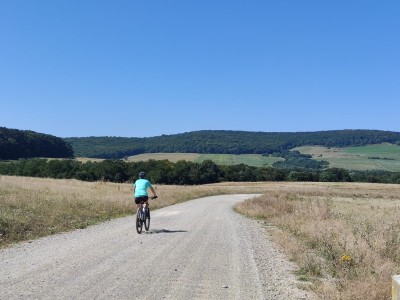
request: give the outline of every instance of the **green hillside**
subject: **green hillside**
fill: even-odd
[[[303,146],[294,149],[302,153],[311,155],[314,160],[323,160],[329,162],[329,167],[342,168],[352,170],[382,170],[396,172],[400,172],[400,146],[386,143],[376,144],[357,147],[332,148],[317,146]]]
[[[23,158],[43,157],[52,158],[66,158],[73,157],[74,153],[72,147],[62,139],[51,135],[24,130],[10,129],[4,127],[0,127],[0,160],[11,160]]]
[[[98,158],[121,158],[144,153],[189,153],[212,154],[268,154],[280,152],[302,146],[312,146],[319,145],[327,147],[338,147],[363,146],[371,144],[388,143],[400,143],[400,133],[396,132],[372,130],[339,130],[333,131],[270,133],[272,132],[248,132],[244,131],[204,130],[172,135],[164,135],[155,137],[143,138],[109,137],[64,138],[72,146],[76,156]]]

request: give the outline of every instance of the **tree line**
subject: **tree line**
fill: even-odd
[[[0,160],[10,160],[22,158],[42,157],[51,158],[68,158],[74,156],[73,147],[62,139],[51,135],[29,131],[13,129],[9,129],[4,127],[0,127]]]
[[[72,145],[76,156],[97,158],[116,159],[143,153],[199,153],[222,154],[270,154],[280,152],[304,145],[319,145],[329,147],[363,146],[369,144],[376,144],[385,142],[395,144],[400,142],[400,132],[369,130],[342,130],[307,132],[257,132],[214,130],[204,130],[172,135],[163,135],[154,137],[142,138],[110,137],[101,137],[65,138],[64,140]]]
[[[400,172],[374,171],[349,171],[341,168],[315,169],[304,169],[298,168],[292,169],[268,167],[255,167],[242,164],[230,166],[220,166],[210,160],[206,160],[200,163],[185,161],[171,162],[167,160],[151,160],[143,162],[128,162],[120,160],[106,160],[99,162],[89,161],[85,163],[70,159],[59,160],[37,159],[23,159],[18,161],[0,162],[0,174],[5,175],[68,179],[75,179],[86,181],[133,182],[136,178],[139,172],[144,171],[148,173],[147,178],[156,184],[196,185],[221,182],[246,182],[269,181],[300,181],[323,182],[362,182],[385,183],[400,183]]]

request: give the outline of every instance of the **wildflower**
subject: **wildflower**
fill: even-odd
[[[346,254],[342,256],[341,257],[340,259],[341,263],[346,264],[351,264],[352,260],[352,257],[349,255]]]

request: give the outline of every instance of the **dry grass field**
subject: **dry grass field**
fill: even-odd
[[[273,238],[300,268],[298,275],[301,279],[314,282],[314,289],[322,299],[390,299],[391,285],[391,276],[400,273],[400,185],[360,184],[347,183],[333,184],[308,183],[304,184],[292,183],[294,184],[278,184],[260,198],[239,204],[236,208],[241,213],[264,220],[266,226],[270,227]]]
[[[243,214],[260,220],[270,233],[275,242],[279,245],[289,258],[299,265],[298,278],[308,282],[310,287],[323,299],[390,299],[391,283],[391,275],[400,273],[400,185],[344,183],[271,183],[226,183],[198,186],[155,186],[160,199],[150,202],[153,209],[192,199],[210,195],[236,193],[262,193],[261,197],[241,203],[235,209]],[[131,184],[120,184],[100,182],[89,183],[72,180],[63,180],[0,176],[0,247],[4,247],[13,243],[59,232],[71,230],[133,213],[132,188]]]

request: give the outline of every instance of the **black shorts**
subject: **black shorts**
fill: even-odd
[[[142,196],[140,197],[135,197],[135,202],[136,204],[140,204],[142,202],[147,202],[148,200],[148,196]]]

